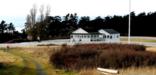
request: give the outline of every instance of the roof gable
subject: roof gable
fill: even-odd
[[[76,33],[81,34],[87,34],[88,32],[81,28],[79,28],[73,32],[72,33],[76,34],[74,33],[78,34]]]

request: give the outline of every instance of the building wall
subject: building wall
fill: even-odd
[[[120,34],[109,34],[111,35],[106,35],[110,37],[106,37],[106,40],[105,41],[109,43],[115,43],[120,42]]]
[[[75,43],[85,43],[98,42],[102,42],[111,43],[115,43],[120,42],[120,34],[112,34],[108,35],[100,34],[92,35],[88,34],[87,36],[87,34],[83,35],[84,34],[80,35],[81,34],[77,35],[79,34],[75,35],[73,34],[72,36],[71,34],[70,42]]]
[[[89,37],[92,35],[71,35],[70,43],[71,42],[79,43],[84,42],[90,42],[91,38]]]

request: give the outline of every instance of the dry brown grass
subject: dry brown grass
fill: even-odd
[[[146,49],[147,51],[156,52],[156,47],[147,47]]]
[[[119,70],[119,74],[108,74],[111,75],[156,75],[156,67],[141,67],[137,68],[135,67],[131,67],[126,69],[121,69]],[[82,70],[77,74],[80,75],[105,75],[95,69],[86,69],[88,70],[84,69],[86,70]]]
[[[54,68],[53,67],[49,62],[50,55],[54,52],[55,52],[56,49],[61,48],[58,46],[36,46],[38,47],[33,47],[21,48],[20,51],[24,52],[28,55],[33,59],[42,65],[43,68],[47,74],[48,75],[57,75]]]
[[[5,52],[1,50],[0,51],[0,63],[9,64],[18,64],[22,62],[23,60],[19,57],[14,55],[7,52]]]
[[[96,69],[83,69],[85,70],[81,70],[78,74],[79,75],[100,75],[100,71],[99,73]]]
[[[156,75],[156,67],[144,67],[136,68],[133,67],[129,68],[120,70],[120,74],[118,75]]]
[[[55,51],[55,48],[60,48],[57,46],[39,46],[35,47],[22,47],[18,48],[20,47],[16,48],[10,48],[8,52],[6,53],[8,53],[19,56],[24,57],[26,57],[28,62],[29,60],[30,62],[29,65],[30,66],[34,69],[37,67],[35,67],[33,62],[31,62],[31,60],[33,60],[37,62],[41,65],[43,69],[46,73],[48,75],[59,75],[57,74],[56,74],[55,70],[52,65],[52,64],[49,63],[49,55]],[[4,54],[3,52],[2,54]]]
[[[60,46],[42,46],[40,47],[39,45],[39,47],[19,48],[14,49],[14,51],[17,51],[23,53],[21,54],[31,55],[29,56],[33,58],[37,61],[42,65],[47,74],[48,75],[68,75],[64,73],[66,72],[61,73],[57,73],[55,68],[53,68],[53,65],[49,63],[49,55],[50,55],[60,48]],[[132,68],[122,69],[119,70],[120,73],[116,75],[156,75],[156,67],[142,67],[138,68],[134,67],[130,67]],[[18,60],[22,61],[22,59],[7,52],[1,51],[0,52],[0,59],[3,59],[1,58],[8,60],[10,60],[14,62],[15,60],[17,63],[17,60],[20,61]],[[76,74],[67,74],[70,75],[104,75],[100,73],[100,72],[95,69],[82,69],[81,71]],[[149,47],[148,46],[147,51],[152,51],[156,52],[156,47]],[[3,54],[3,58],[2,56]]]

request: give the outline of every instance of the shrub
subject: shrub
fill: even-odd
[[[84,45],[66,46],[63,47],[55,53],[51,55],[50,59],[51,63],[52,63],[58,68],[62,68],[70,70],[73,69],[77,70],[89,68],[103,67],[106,68],[125,68],[133,66],[139,67],[140,66],[156,66],[156,54],[151,52],[146,52],[145,50],[145,46],[140,45],[136,45],[120,44],[84,44]]]
[[[71,69],[75,68],[79,68],[80,67],[81,69],[81,66],[85,66],[83,67],[90,65],[96,65],[93,63],[84,64],[88,62],[88,61],[93,62],[94,62],[94,60],[97,56],[98,54],[99,56],[99,52],[93,49],[88,49],[84,50],[78,47],[77,48],[71,47],[72,48],[68,47],[65,47],[63,48],[57,52],[55,53],[51,56],[51,60],[56,66],[57,67],[62,68],[60,67],[66,68],[70,67]]]

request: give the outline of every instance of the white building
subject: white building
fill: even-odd
[[[70,36],[70,42],[75,43],[87,43],[98,42],[111,43],[115,43],[120,42],[120,33],[112,29],[101,29],[97,31],[99,32],[90,33],[81,28],[78,29],[73,32],[72,33]]]

